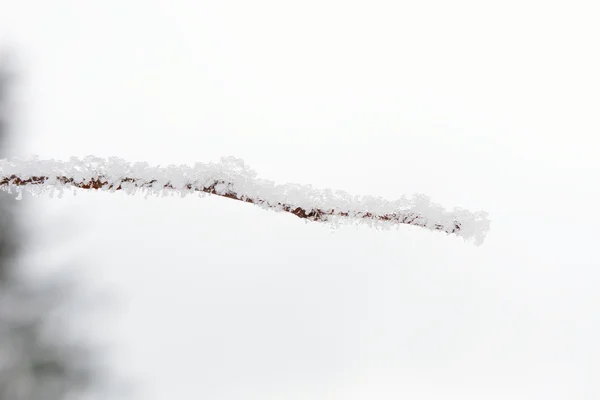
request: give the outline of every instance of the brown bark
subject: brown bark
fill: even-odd
[[[229,191],[220,194],[215,190],[216,185],[227,183],[223,181],[216,181],[209,186],[197,187],[188,184],[187,189],[254,204],[266,205],[270,208],[277,209],[290,213],[300,218],[315,221],[327,221],[329,216],[353,217],[402,224],[414,225],[423,227],[427,226],[427,221],[420,215],[410,212],[402,212],[383,214],[376,214],[368,212],[360,212],[354,213],[334,209],[326,210],[316,208],[308,209],[288,204],[279,203],[275,205],[267,203],[265,200],[252,198]],[[93,189],[97,190],[105,188],[111,190],[123,190],[122,184],[115,186],[100,178],[78,181],[61,175],[57,180],[64,184],[83,189]],[[30,185],[43,185],[49,178],[45,176],[36,176],[24,179],[14,175],[7,177],[0,178],[0,186],[7,185],[25,186]],[[433,229],[450,233],[458,233],[461,229],[461,225],[458,221],[454,221],[453,225],[449,227],[439,224],[434,224]],[[134,183],[137,188],[150,188],[156,181],[141,182],[133,178],[122,178],[121,183]],[[166,189],[178,190],[167,183],[162,187]]]

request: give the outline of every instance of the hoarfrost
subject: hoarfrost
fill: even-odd
[[[14,187],[20,200],[23,189],[35,196],[47,193],[52,197],[56,191],[61,198],[65,189],[76,193],[77,188],[92,189],[114,192],[121,191],[131,195],[141,192],[146,196],[165,196],[178,193],[183,197],[190,193],[212,194],[248,202],[266,209],[289,212],[307,220],[327,222],[334,228],[347,223],[362,223],[378,229],[385,229],[402,224],[409,224],[461,236],[466,240],[473,240],[476,245],[482,244],[490,226],[487,213],[480,211],[474,213],[460,208],[449,211],[431,201],[428,196],[417,194],[410,199],[405,196],[394,201],[372,196],[353,196],[341,190],[318,190],[309,185],[289,184],[281,185],[262,179],[240,159],[232,157],[223,157],[219,163],[197,163],[192,167],[185,165],[152,166],[144,162],[131,163],[116,157],[106,159],[92,156],[81,159],[72,156],[69,161],[41,160],[35,156],[27,159],[0,160],[0,189],[11,192]]]

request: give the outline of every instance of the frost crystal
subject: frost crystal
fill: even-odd
[[[409,199],[405,197],[394,201],[370,196],[354,196],[342,191],[318,190],[309,185],[288,184],[280,185],[270,181],[257,178],[257,173],[246,166],[243,160],[232,157],[223,157],[219,163],[197,163],[192,167],[186,165],[152,166],[142,162],[132,163],[116,157],[105,159],[87,155],[84,159],[71,157],[69,161],[44,160],[34,157],[26,159],[0,160],[0,189],[10,192],[15,188],[20,199],[23,190],[37,196],[47,192],[52,196],[57,190],[60,198],[66,188],[74,192],[76,188],[110,191],[122,191],[128,194],[134,194],[140,191],[147,195],[163,196],[178,193],[183,197],[189,193],[212,194],[251,203],[266,209],[288,212],[306,220],[328,222],[334,228],[344,223],[363,223],[381,230],[402,224],[408,224],[461,236],[466,240],[473,240],[476,245],[482,244],[490,226],[487,213],[481,211],[473,213],[457,207],[451,212],[430,201],[429,197],[419,194]]]

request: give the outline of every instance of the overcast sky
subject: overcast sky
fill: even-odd
[[[395,199],[404,194],[423,193],[445,206],[489,211],[492,225],[485,243],[479,248],[458,238],[413,227],[388,232],[348,227],[331,233],[328,227],[221,198],[148,198],[102,193],[81,193],[61,199],[26,199],[34,216],[46,209],[43,259],[60,265],[61,257],[72,257],[88,283],[114,291],[116,306],[95,325],[81,326],[93,338],[110,342],[113,369],[136,387],[130,399],[459,399],[600,399],[600,257],[597,250],[600,199],[599,122],[600,93],[599,12],[595,1],[576,1],[282,1],[0,0],[0,41],[16,49],[21,72],[18,155],[60,159],[91,154],[166,165],[215,161],[228,154],[242,158],[263,178]]]

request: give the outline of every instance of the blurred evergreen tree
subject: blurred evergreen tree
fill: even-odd
[[[91,375],[86,348],[75,343],[67,337],[67,332],[60,333],[61,328],[65,328],[63,321],[56,321],[56,312],[64,303],[69,287],[66,282],[35,282],[19,273],[18,263],[20,244],[24,239],[23,233],[19,231],[18,221],[15,212],[18,203],[13,195],[0,190],[0,400],[62,400],[74,397],[89,385]],[[10,131],[10,91],[13,81],[13,77],[8,56],[0,56],[0,159],[7,156],[3,150]]]

